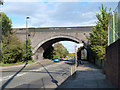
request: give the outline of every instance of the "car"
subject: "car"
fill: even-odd
[[[54,62],[59,62],[59,60],[60,59],[56,58],[55,57]]]
[[[64,58],[60,57],[60,61],[63,61],[63,59]]]

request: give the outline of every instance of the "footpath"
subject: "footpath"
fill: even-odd
[[[96,89],[94,88],[98,89],[99,88],[104,89],[108,89],[112,88],[111,89],[115,88],[106,78],[106,76],[103,72],[102,74],[102,70],[98,68],[94,65],[86,61],[85,60],[83,65],[79,65],[77,68],[76,73],[72,76],[70,77],[60,85],[57,89],[64,88],[62,89],[67,88],[80,88],[78,89],[83,88],[81,89],[86,88],[91,88]]]

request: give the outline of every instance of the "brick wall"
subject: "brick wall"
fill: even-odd
[[[112,84],[118,88],[120,88],[120,39],[118,40],[109,46],[107,47],[106,52],[106,59],[107,57],[106,62],[106,75],[108,80],[111,81]]]
[[[93,51],[89,48],[91,47],[87,47],[87,60],[90,62],[95,64],[95,59],[93,53]]]

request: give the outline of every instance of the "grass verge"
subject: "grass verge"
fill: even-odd
[[[5,64],[1,62],[1,64],[0,62],[1,66],[7,66],[18,65],[26,63],[27,62],[20,62],[8,64]],[[32,63],[36,61],[33,60],[29,60],[28,63]]]
[[[43,58],[43,60],[51,60],[49,59]]]

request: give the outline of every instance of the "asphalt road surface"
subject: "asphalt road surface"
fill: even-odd
[[[44,65],[40,63],[36,65],[34,65],[27,67],[27,65],[25,65],[22,67],[10,69],[2,71],[2,81],[1,80],[0,82],[2,82],[2,89],[3,88],[55,88],[57,87],[65,80],[70,76],[71,67],[74,63],[73,60],[64,60],[66,61],[61,61],[58,63],[54,63],[46,65]]]

